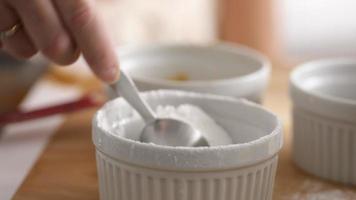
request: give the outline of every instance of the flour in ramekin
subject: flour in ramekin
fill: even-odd
[[[211,117],[200,108],[196,106],[188,104],[184,104],[177,107],[171,106],[158,106],[156,109],[156,113],[158,117],[165,118],[172,118],[181,120],[186,122],[190,124],[195,128],[200,131],[207,140],[210,146],[226,145],[234,143],[233,142],[229,134],[220,126],[216,123],[212,117]]]
[[[215,122],[216,121],[200,108],[194,105],[188,104],[183,104],[176,107],[171,105],[160,106],[156,107],[155,112],[157,117],[162,118],[172,118],[181,120],[191,125],[200,132],[205,137],[208,142],[210,146],[219,146],[224,145],[233,144],[233,141],[230,135],[220,126]],[[137,112],[130,113],[129,109],[122,108],[118,111],[113,109],[109,109],[106,117],[109,117],[108,123],[101,123],[106,129],[111,131],[115,134],[129,139],[136,140],[140,140],[140,135],[145,125],[142,119]]]

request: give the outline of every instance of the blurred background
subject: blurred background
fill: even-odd
[[[356,49],[356,23],[354,23],[356,16],[354,10],[356,2],[352,0],[263,0],[251,0],[247,1],[239,0],[196,0],[192,1],[186,0],[177,1],[167,0],[153,0],[149,1],[139,0],[107,0],[101,2],[104,16],[116,39],[117,44],[151,42],[200,42],[207,43],[222,40],[226,40],[245,44],[255,48],[276,59],[289,59],[295,61],[324,56],[355,55]]]
[[[270,94],[279,99],[284,103],[288,103],[286,94],[289,69],[299,63],[307,60],[329,56],[356,56],[356,0],[350,0],[97,0],[97,6],[118,47],[128,44],[159,43],[192,43],[211,44],[221,41],[226,41],[243,44],[259,50],[271,59],[273,67],[281,69],[273,72],[283,71],[281,81],[275,81],[274,86],[282,89]],[[27,61],[20,61],[12,58],[0,51],[0,114],[22,110],[32,110],[43,107],[60,104],[69,101],[75,101],[86,93],[94,91],[102,91],[102,84],[92,74],[82,59],[69,67],[58,67],[39,56]],[[53,134],[65,120],[63,116],[57,115],[49,119],[15,124],[4,127],[0,134],[0,160],[6,160],[0,166],[0,199],[10,199]],[[282,119],[288,118],[289,114],[281,105],[281,110],[273,110],[282,113]],[[88,99],[83,99],[78,103],[88,106]],[[86,115],[76,115],[76,120],[79,120]],[[0,115],[0,131],[2,125]],[[277,77],[272,73],[272,79]]]
[[[104,16],[116,39],[117,44],[149,42],[200,42],[207,43],[222,40],[226,40],[245,44],[255,48],[276,59],[283,58],[297,61],[312,58],[326,56],[336,56],[355,55],[356,49],[356,25],[355,21],[356,17],[354,10],[356,2],[352,0],[253,0],[246,1],[242,0],[196,0],[192,1],[186,0],[177,1],[167,0],[153,0],[149,1],[139,0],[108,0],[101,3]]]
[[[354,10],[356,2],[352,0],[252,0],[182,0],[178,1],[170,0],[97,0],[98,8],[113,36],[117,46],[129,44],[180,42],[187,43],[200,43],[207,44],[219,41],[229,41],[244,44],[254,48],[269,56],[275,66],[289,67],[307,59],[329,56],[352,56],[356,54],[356,14]],[[53,67],[52,64],[35,61],[27,62],[12,60],[3,54],[0,58],[1,91],[1,111],[8,111],[18,104],[35,81],[44,74],[46,78],[65,84],[83,86],[90,89],[98,87],[99,83],[81,60],[69,67],[63,68]],[[38,67],[26,67],[33,64]],[[12,95],[15,100],[8,100]]]

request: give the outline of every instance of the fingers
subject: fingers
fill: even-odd
[[[35,47],[28,36],[25,30],[26,29],[21,28],[12,36],[7,38],[2,41],[1,42],[1,48],[2,48],[9,53],[14,56],[20,58],[28,58],[34,55],[37,51]],[[17,17],[13,10],[2,2],[0,2],[0,11],[1,15],[0,20],[0,31],[4,31],[7,30],[19,22],[18,15]]]
[[[118,79],[119,73],[118,63],[114,49],[108,33],[104,27],[102,22],[96,14],[94,9],[93,0],[33,0],[29,1],[19,0],[0,0],[0,31],[5,31],[18,23],[22,24],[22,28],[18,30],[15,34],[0,41],[0,47],[12,54],[17,56],[26,58],[31,56],[39,50],[54,62],[65,65],[74,62],[78,57],[81,51],[88,64],[101,80],[112,82]]]
[[[16,9],[20,17],[23,24],[34,44],[42,53],[55,62],[59,64],[65,65],[69,64],[73,62],[78,58],[79,54],[76,48],[76,46],[71,37],[67,32],[62,24],[58,15],[51,1],[49,0],[32,0],[29,2],[21,0],[8,0],[8,3]]]
[[[95,12],[94,5],[92,0],[54,0],[57,9],[61,15],[66,25],[75,39],[86,60],[94,72],[103,80],[108,82],[112,82],[118,79],[119,74],[117,57],[116,56],[111,40],[110,40],[103,24]]]

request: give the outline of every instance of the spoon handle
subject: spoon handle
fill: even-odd
[[[139,92],[136,86],[132,80],[126,73],[121,70],[120,74],[120,78],[119,81],[109,86],[117,93],[121,95],[141,116],[146,123],[154,121],[156,119],[155,115],[149,105],[140,97]]]

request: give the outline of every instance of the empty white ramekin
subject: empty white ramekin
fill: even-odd
[[[128,72],[133,78],[140,90],[148,90],[167,89],[193,91],[193,92],[206,93],[243,98],[256,102],[261,102],[263,94],[268,84],[270,73],[270,63],[268,59],[260,53],[252,49],[242,45],[223,43],[211,45],[177,44],[170,44],[131,46],[123,47],[119,49],[119,58],[122,69]],[[185,74],[189,80],[181,81],[168,80],[169,77],[175,76],[175,74]]]
[[[96,147],[96,153],[101,200],[187,200],[233,200],[237,199],[252,200],[272,199],[272,191],[277,164],[277,154],[282,145],[282,138],[281,125],[276,116],[259,106],[245,101],[227,97],[178,91],[161,90],[142,93],[143,98],[154,108],[159,105],[168,105],[192,104],[198,106],[211,116],[220,125],[227,130],[236,144],[210,147],[172,147],[143,143],[127,138],[135,138],[140,137],[131,132],[144,124],[131,124],[130,120],[137,115],[123,99],[119,98],[109,102],[98,111],[93,120],[93,141]]]
[[[298,67],[291,75],[290,84],[290,92],[293,103],[293,137],[293,156],[296,163],[305,170],[315,175],[332,180],[348,184],[356,184],[356,60],[348,59],[333,59],[310,62]]]

